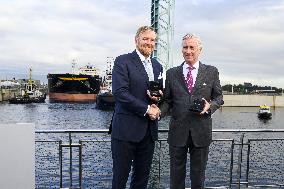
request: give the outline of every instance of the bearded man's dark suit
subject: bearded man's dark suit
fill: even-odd
[[[223,103],[222,89],[221,89],[218,70],[214,67],[200,63],[195,83],[192,91],[190,94],[187,88],[183,72],[183,65],[169,69],[166,74],[166,78],[164,96],[164,101],[160,107],[163,117],[169,109],[172,109],[172,116],[169,125],[168,143],[170,147],[171,165],[171,189],[185,189],[186,163],[186,158],[188,151],[190,154],[190,166],[191,188],[194,189],[200,189],[204,187],[203,185],[205,177],[205,170],[208,157],[209,146],[212,140],[212,123],[211,116]],[[194,99],[201,99],[204,98],[210,103],[210,109],[208,114],[200,115],[196,113],[189,111],[189,108],[192,104]]]
[[[112,87],[115,100],[115,111],[112,123],[112,144],[113,170],[113,176],[112,189],[120,189],[124,188],[130,171],[131,166],[133,163],[133,172],[130,187],[132,189],[142,189],[146,188],[154,150],[154,141],[157,140],[158,134],[158,125],[157,120],[152,121],[146,113],[149,104],[151,104],[150,99],[147,94],[147,90],[149,89],[149,79],[144,67],[136,51],[131,53],[122,55],[116,58],[113,69],[112,80]],[[155,81],[163,82],[159,77],[162,73],[162,66],[157,60],[151,59]]]

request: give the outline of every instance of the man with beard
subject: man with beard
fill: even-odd
[[[111,146],[113,162],[113,172],[112,189],[125,189],[130,170],[133,165],[130,189],[146,189],[147,187],[154,149],[155,140],[157,140],[158,130],[157,118],[160,112],[159,108],[154,104],[147,94],[149,87],[149,81],[155,81],[162,82],[159,76],[162,76],[162,66],[158,61],[150,57],[155,47],[156,34],[153,28],[146,26],[141,26],[137,32],[135,38],[136,49],[131,53],[118,56],[114,63],[112,76],[113,80],[112,87],[115,100],[115,112],[113,117],[112,126]]]

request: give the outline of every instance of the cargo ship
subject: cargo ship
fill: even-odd
[[[75,66],[74,62],[72,66],[73,70],[72,73],[56,74],[47,74],[48,83],[48,87],[49,101],[52,102],[95,102],[98,93],[99,93],[102,80],[99,74],[99,70],[93,66],[89,64],[79,69],[76,74],[74,70]]]

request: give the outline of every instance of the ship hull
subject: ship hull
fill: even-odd
[[[35,97],[25,97],[21,96],[9,99],[9,103],[12,104],[21,104],[36,103],[45,103],[46,95],[41,95],[43,96]]]
[[[258,117],[261,119],[271,119],[272,115],[272,113],[265,112],[263,113],[258,113]]]
[[[101,93],[99,94],[98,95],[96,101],[96,107],[97,109],[106,110],[113,110],[115,106],[115,101],[114,97],[112,93]]]
[[[71,74],[48,74],[47,79],[48,77],[48,87],[49,101],[52,102],[95,102],[96,100],[97,95],[100,89],[101,82],[101,78],[99,76]]]
[[[51,93],[50,91],[49,96],[49,101],[52,102],[61,102],[59,101],[66,102],[95,102],[96,100],[97,94],[76,94],[58,93]]]

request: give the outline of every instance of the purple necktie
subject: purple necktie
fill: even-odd
[[[193,83],[192,70],[196,68],[190,66],[186,69],[189,69],[187,75],[186,82],[189,93],[191,93],[193,88]]]

